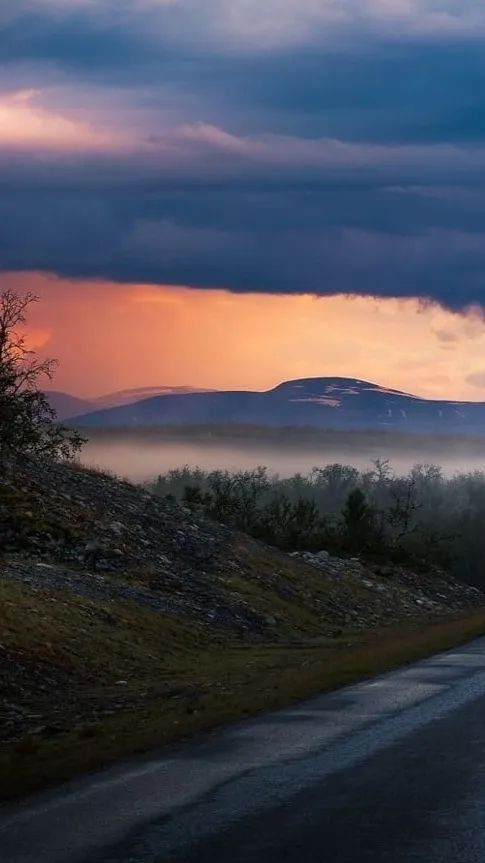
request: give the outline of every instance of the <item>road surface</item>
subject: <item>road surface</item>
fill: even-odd
[[[234,725],[144,759],[81,780],[25,804],[0,811],[0,860],[4,863],[245,863],[444,863],[485,863],[485,641],[484,637],[467,646],[331,694],[319,696],[294,707]]]

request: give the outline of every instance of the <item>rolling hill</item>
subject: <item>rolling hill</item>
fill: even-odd
[[[86,413],[126,405],[130,405],[142,400],[159,396],[186,394],[201,392],[210,392],[210,390],[188,386],[162,386],[141,387],[117,391],[89,399],[80,398],[64,392],[48,390],[46,395],[51,406],[55,411],[59,420],[63,420],[76,416],[80,416]]]
[[[45,394],[50,405],[56,413],[58,419],[62,421],[76,415],[80,415],[95,410],[97,406],[94,400],[82,399],[60,391],[47,391]]]
[[[296,380],[285,382],[266,392],[236,391],[195,392],[159,395],[132,403],[86,413],[71,420],[78,425],[84,427],[142,427],[162,425],[227,424],[235,423],[268,426],[310,426],[318,428],[349,430],[376,429],[437,434],[482,434],[485,430],[485,403],[429,400],[353,378],[322,377]]]
[[[141,387],[117,391],[94,399],[94,408],[101,409],[132,404],[138,401],[159,396],[176,395],[183,395],[200,392],[209,392],[212,390],[187,386],[152,386],[150,387]]]

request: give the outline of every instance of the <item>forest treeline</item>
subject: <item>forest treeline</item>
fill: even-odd
[[[148,484],[151,491],[177,500],[197,513],[224,523],[287,551],[326,549],[332,553],[364,556],[427,567],[437,565],[446,568],[468,582],[485,586],[485,473],[475,471],[446,478],[438,465],[418,464],[405,476],[396,475],[388,461],[376,459],[368,471],[360,471],[351,465],[333,464],[314,468],[308,475],[296,474],[288,479],[273,475],[263,466],[249,472],[207,471],[185,467],[171,471]]]

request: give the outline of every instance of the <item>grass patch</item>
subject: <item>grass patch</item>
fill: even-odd
[[[311,695],[347,684],[471,640],[485,633],[485,610],[412,625],[389,627],[363,633],[348,632],[338,639],[309,639],[268,644],[248,645],[201,625],[140,608],[130,603],[97,603],[59,592],[34,592],[8,582],[0,583],[0,642],[4,650],[15,656],[15,662],[1,670],[7,700],[36,718],[27,721],[15,736],[0,747],[0,793],[3,799],[21,795],[177,739],[234,720],[288,705]],[[62,730],[47,736],[31,725]]]

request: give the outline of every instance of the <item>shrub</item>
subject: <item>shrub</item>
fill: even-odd
[[[57,458],[70,458],[80,449],[84,441],[78,433],[56,422],[56,416],[40,386],[41,379],[51,380],[56,363],[52,359],[40,360],[27,346],[26,339],[22,331],[26,321],[27,309],[39,299],[30,293],[20,295],[6,289],[0,296],[0,462],[5,463],[9,458],[25,455],[40,455]]]

